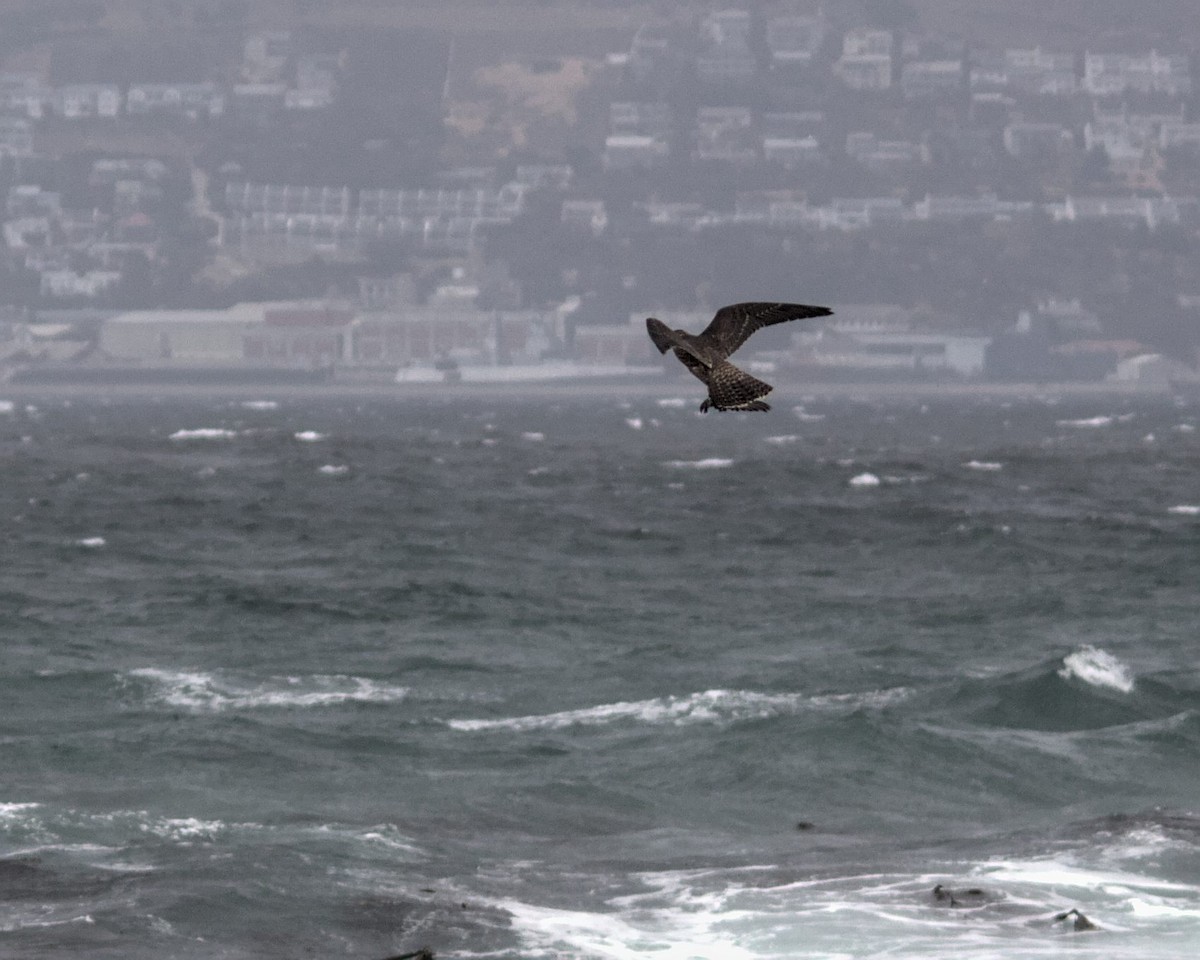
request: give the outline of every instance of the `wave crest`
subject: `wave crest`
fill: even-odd
[[[681,696],[669,696],[633,702],[619,702],[547,714],[494,719],[460,719],[446,721],[451,728],[467,732],[502,730],[512,732],[561,729],[577,726],[603,726],[623,722],[679,726],[702,723],[725,724],[797,713],[805,709],[838,709],[879,708],[904,697],[907,692],[904,688],[868,692],[814,696],[795,693],[776,694],[739,690],[712,690]]]
[[[132,671],[129,676],[149,683],[152,688],[152,698],[174,707],[200,711],[222,711],[232,709],[321,707],[349,702],[395,702],[407,696],[408,688],[380,683],[371,679],[342,675],[324,675],[273,677],[259,683],[246,683],[220,677],[210,673],[145,668]]]
[[[1088,645],[1064,657],[1063,665],[1057,673],[1065,680],[1075,679],[1093,686],[1109,688],[1125,693],[1131,693],[1134,687],[1134,679],[1126,665],[1115,656],[1101,649]]]

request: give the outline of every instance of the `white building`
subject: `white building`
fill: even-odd
[[[0,116],[0,157],[28,157],[33,155],[34,147],[33,130],[29,120],[18,117],[8,117]]]
[[[55,114],[65,119],[114,118],[119,115],[122,101],[119,86],[107,84],[79,84],[60,87],[55,90],[52,104]]]
[[[1179,121],[1164,122],[1160,129],[1159,144],[1162,148],[1183,147],[1200,148],[1200,123],[1190,123]]]
[[[876,56],[891,56],[894,42],[892,32],[867,28],[855,28],[846,32],[843,38],[843,57]]]
[[[597,236],[602,235],[609,223],[604,200],[564,200],[561,209],[560,220],[564,226],[584,229]]]
[[[1145,93],[1156,92],[1174,96],[1188,96],[1193,91],[1188,57],[1184,55],[1162,55],[1151,49],[1149,54],[1139,56],[1123,53],[1085,54],[1082,86],[1089,93],[1096,96],[1121,94],[1129,90]]]
[[[1078,88],[1078,81],[1075,72],[1074,54],[1044,51],[1038,47],[1031,49],[1009,49],[1005,51],[1003,61],[1007,84],[1017,90],[1039,95],[1062,96],[1073,94]]]
[[[766,43],[771,55],[772,66],[783,67],[808,64],[819,49],[825,34],[825,23],[821,17],[785,15],[768,19],[766,26]]]
[[[904,65],[901,71],[900,85],[906,99],[928,99],[951,95],[964,90],[964,73],[962,60],[940,60],[911,62]]]
[[[81,274],[69,269],[43,271],[41,275],[41,295],[57,298],[94,297],[117,284],[121,278],[120,271],[92,270]]]
[[[889,89],[892,81],[892,59],[889,55],[868,54],[856,56],[843,56],[835,65],[834,70],[848,88],[865,91],[872,90],[876,91]]]
[[[171,115],[190,118],[214,117],[222,115],[225,110],[225,95],[214,83],[148,83],[130,85],[126,98],[126,111],[130,116],[151,115]]]
[[[1071,148],[1073,144],[1073,136],[1070,130],[1060,124],[1049,123],[1015,122],[1006,126],[1003,133],[1003,141],[1006,152],[1017,158],[1041,158],[1055,156]]]
[[[697,113],[695,132],[696,141],[695,156],[701,160],[714,160],[742,164],[752,163],[758,158],[757,142],[753,134],[754,118],[748,107],[700,107]]]
[[[665,163],[669,155],[669,144],[663,139],[651,135],[623,134],[606,137],[602,158],[603,167],[609,170],[631,169],[640,167],[647,168],[659,166]]]

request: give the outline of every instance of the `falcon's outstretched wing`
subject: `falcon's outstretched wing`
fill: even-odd
[[[733,353],[757,330],[763,327],[792,320],[827,316],[833,313],[828,307],[782,303],[746,302],[722,307],[700,336],[706,338],[727,357]]]

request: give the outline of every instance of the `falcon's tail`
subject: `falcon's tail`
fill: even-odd
[[[770,409],[769,405],[762,399],[773,390],[772,386],[751,376],[727,361],[723,361],[714,365],[709,373],[709,398],[712,406],[719,410],[765,411]]]

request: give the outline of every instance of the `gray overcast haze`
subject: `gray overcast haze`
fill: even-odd
[[[131,366],[203,365],[370,382],[409,372],[571,363],[615,370],[658,363],[635,319],[658,313],[693,326],[722,304],[749,299],[827,303],[838,310],[826,337],[772,330],[755,346],[762,360],[817,379],[1079,380],[1192,378],[1200,342],[1200,81],[1196,70],[1200,23],[1190,2],[885,0],[698,3],[243,0],[0,0],[0,193],[5,199],[0,298],[0,365],[14,380],[120,376]],[[221,344],[196,332],[184,311],[201,309],[258,325],[253,333]],[[892,339],[868,344],[864,328]]]

